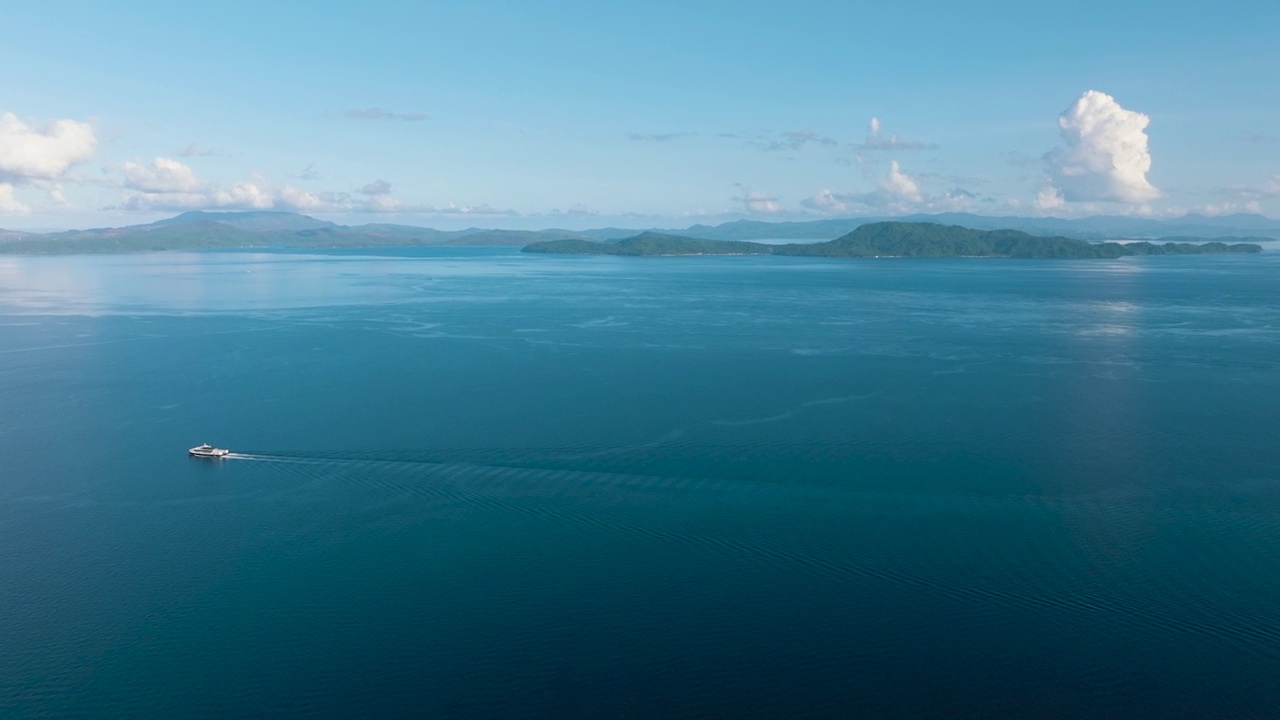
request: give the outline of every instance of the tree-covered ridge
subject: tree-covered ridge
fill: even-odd
[[[537,241],[590,236],[566,230],[498,230],[474,228],[452,231],[393,224],[340,225],[294,213],[270,211],[240,212],[212,212],[192,211],[167,219],[143,225],[50,233],[25,233],[0,230],[0,254],[47,254],[103,253],[256,248],[361,248],[480,245],[485,246],[521,246]]]
[[[1172,243],[1156,244],[1149,242],[1118,243],[1114,242],[1095,243],[1061,236],[1036,236],[1016,230],[978,230],[957,226],[948,226],[930,223],[880,222],[865,225],[833,241],[809,245],[786,245],[777,247],[776,254],[810,256],[861,257],[887,256],[902,257],[979,257],[1084,259],[1161,254],[1192,254],[1234,252],[1260,252],[1262,247],[1252,244],[1226,245],[1222,243]]]
[[[523,248],[523,252],[540,253],[640,256],[687,255],[702,255],[771,254],[771,246],[759,243],[730,241],[704,240],[654,232],[646,232],[635,236],[607,242],[602,242],[580,239],[566,239],[533,243]]]
[[[1219,242],[1197,243],[1108,242],[1096,243],[1061,236],[1041,237],[1014,230],[983,231],[957,226],[910,222],[880,222],[864,225],[837,239],[819,243],[772,245],[751,242],[706,240],[654,233],[647,233],[611,242],[570,239],[535,243],[525,247],[524,252],[545,253],[640,256],[765,254],[808,257],[959,257],[1091,259],[1143,255],[1261,252],[1260,245],[1247,243],[1227,244]]]

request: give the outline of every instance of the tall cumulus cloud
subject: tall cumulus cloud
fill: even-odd
[[[1092,89],[1082,95],[1057,118],[1063,144],[1043,155],[1051,186],[1048,196],[1071,202],[1103,201],[1136,204],[1160,198],[1161,192],[1145,178],[1151,167],[1146,130],[1150,120],[1145,114],[1125,109],[1110,95]]]

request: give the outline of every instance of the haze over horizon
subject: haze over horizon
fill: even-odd
[[[1280,5],[1245,0],[1208,14],[1196,3],[1079,2],[1070,13],[1001,0],[963,9],[935,1],[911,8],[819,2],[793,12],[710,2],[691,8],[667,2],[613,8],[567,1],[525,6],[454,2],[422,7],[223,3],[214,8],[139,2],[126,7],[67,2],[53,24],[37,6],[10,7],[0,31],[0,63],[17,70],[0,98],[0,229],[62,229],[140,224],[188,210],[285,210],[345,223],[386,222],[440,227],[676,227],[741,219],[789,220],[952,212],[1023,216],[1280,214],[1280,89],[1273,80],[1280,56],[1271,39]],[[155,63],[156,42],[184,47],[180,61]]]

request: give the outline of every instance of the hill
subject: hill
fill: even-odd
[[[1197,243],[1106,242],[1098,243],[1058,236],[1041,237],[1015,230],[989,231],[930,223],[896,222],[878,222],[864,225],[836,239],[825,242],[776,245],[738,241],[719,241],[648,232],[618,241],[604,242],[575,239],[542,242],[529,245],[522,251],[535,253],[646,256],[685,255],[775,255],[805,257],[933,257],[1048,258],[1073,259],[1106,258],[1143,255],[1261,252],[1260,245],[1243,243],[1229,245],[1221,242]]]
[[[795,222],[765,222],[753,220],[738,220],[714,226],[695,225],[679,233],[688,237],[724,240],[776,240],[780,239],[811,240],[828,239],[849,233],[863,225],[878,222],[919,222],[944,225],[954,225],[983,230],[1019,230],[1033,235],[1060,236],[1094,241],[1127,239],[1165,242],[1183,238],[1230,240],[1252,242],[1267,241],[1280,238],[1280,222],[1255,214],[1241,214],[1210,217],[1192,214],[1170,219],[1100,216],[1070,219],[1047,217],[985,216],[964,213],[945,213],[941,214],[886,217],[839,218]]]
[[[19,254],[66,254],[250,248],[333,248],[447,246],[521,246],[540,241],[591,237],[585,234],[562,230],[501,230],[474,228],[452,231],[393,224],[373,224],[346,226],[296,213],[268,211],[236,212],[191,211],[158,222],[132,226],[38,234],[0,231],[0,253]]]
[[[639,256],[771,254],[771,246],[755,243],[697,239],[655,232],[646,232],[631,237],[605,242],[580,239],[566,239],[533,243],[523,248],[523,252],[538,253]]]
[[[169,219],[158,221],[147,226],[137,226],[141,228],[167,228],[186,225],[211,223],[252,232],[281,231],[297,231],[338,226],[334,223],[317,219],[306,215],[280,211],[217,212],[197,211],[188,211]]]
[[[1195,254],[1229,252],[1260,252],[1262,247],[1252,244],[1227,245],[1223,243],[1174,243],[1154,244],[1149,242],[1119,243],[1114,242],[1092,243],[1084,240],[1059,236],[1036,236],[1017,230],[980,230],[953,225],[911,222],[881,222],[864,225],[840,238],[824,243],[775,246],[775,255],[846,257],[975,257],[1083,259],[1162,254]]]

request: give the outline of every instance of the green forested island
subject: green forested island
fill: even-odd
[[[710,255],[773,254],[774,246],[760,243],[739,241],[705,240],[655,232],[645,232],[634,236],[612,241],[599,241],[580,239],[567,239],[536,242],[524,247],[522,252],[539,253],[644,256],[685,255]]]
[[[453,246],[523,246],[535,241],[594,237],[586,234],[563,230],[508,230],[472,228],[464,230],[444,231],[431,228],[381,223],[346,226],[296,213],[272,211],[216,212],[190,211],[174,217],[143,225],[46,233],[31,233],[0,230],[0,254],[42,255],[263,248],[287,248],[291,249]],[[625,231],[612,230],[613,237]]]
[[[639,256],[705,255],[773,255],[815,257],[934,257],[1047,258],[1078,259],[1152,255],[1261,252],[1261,246],[1251,243],[1228,244],[1218,241],[1203,243],[1138,241],[1093,243],[1083,240],[1058,236],[1044,237],[1013,230],[976,230],[964,227],[914,222],[878,222],[864,225],[834,240],[815,243],[769,244],[751,242],[707,240],[649,232],[615,241],[603,242],[579,239],[565,239],[536,242],[523,248],[523,252],[540,253]]]

